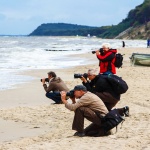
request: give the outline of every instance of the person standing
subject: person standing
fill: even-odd
[[[147,48],[150,47],[150,39],[147,39]]]
[[[125,42],[123,40],[122,42],[122,46],[124,49],[125,45]]]
[[[117,52],[117,50],[116,49],[112,49],[110,48],[110,44],[108,43],[104,43],[103,42],[102,47],[100,50],[96,50],[96,55],[99,61],[100,70],[100,74],[116,74],[116,68],[114,63],[115,61],[115,55]]]

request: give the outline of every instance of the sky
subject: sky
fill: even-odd
[[[99,27],[109,25],[116,25],[120,22],[127,17],[129,11],[144,2],[144,0],[0,0],[0,35],[27,35],[34,31],[37,27],[44,23],[68,23],[81,25],[94,26]]]

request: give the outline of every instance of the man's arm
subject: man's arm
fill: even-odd
[[[67,104],[68,103],[66,99],[66,92],[65,91],[61,91],[60,93],[61,95],[61,99],[64,104]]]
[[[72,111],[75,111],[77,108],[82,106],[84,104],[79,102],[76,103],[75,98],[71,98],[73,103],[71,104],[72,103],[68,103],[68,101],[66,99],[66,93],[67,92],[63,91],[61,93],[61,99],[63,103],[64,103],[66,108]]]
[[[82,78],[79,78],[83,81],[82,84],[88,89],[86,90],[92,92],[92,89],[90,85],[89,81],[82,76]]]
[[[102,61],[104,62],[109,61],[111,61],[115,56],[116,55],[112,52],[108,52],[108,53],[104,55],[96,54],[97,58]]]
[[[45,83],[45,79],[42,79],[42,83],[45,91],[48,92],[52,91],[53,87],[52,82],[51,85],[50,83],[48,87]]]
[[[61,91],[61,99],[64,104],[67,104],[68,103],[66,99],[66,92],[65,91]],[[76,103],[75,98],[76,97],[70,97],[71,101],[72,99],[72,104],[75,104]]]

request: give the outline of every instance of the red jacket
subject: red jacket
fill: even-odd
[[[109,71],[113,73],[114,74],[116,74],[116,68],[114,64],[115,60],[115,55],[117,52],[117,50],[115,49],[109,49],[108,51],[104,51],[104,54],[101,54],[97,55],[97,57],[100,61],[99,65],[100,67],[100,73],[103,73]]]

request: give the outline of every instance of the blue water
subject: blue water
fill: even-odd
[[[77,57],[69,57],[70,54],[78,54],[92,51],[100,48],[102,43],[107,42],[111,44],[112,48],[118,48],[122,46],[122,40],[113,40],[93,38],[81,37],[38,37],[16,36],[17,37],[10,36],[0,36],[0,72],[1,70],[0,79],[0,84],[1,82],[0,90],[11,89],[9,88],[14,88],[15,85],[33,80],[33,78],[29,76],[23,76],[19,74],[23,71],[34,69],[55,69],[76,66],[80,64],[88,64],[89,62],[87,58],[81,59]],[[146,41],[142,40],[126,40],[126,47],[146,47]]]

